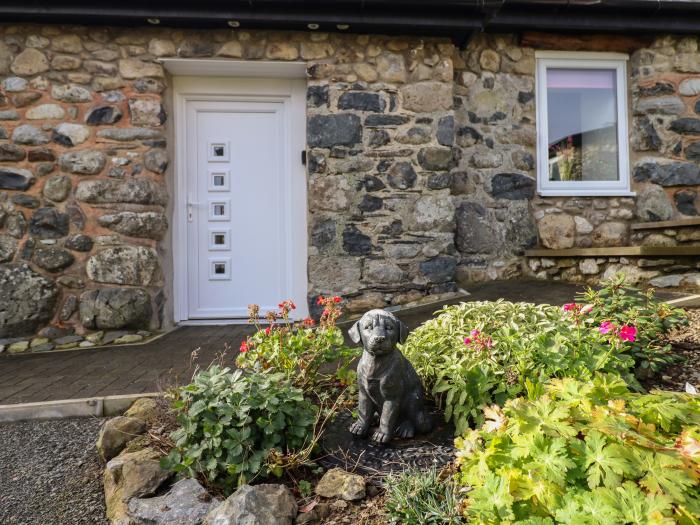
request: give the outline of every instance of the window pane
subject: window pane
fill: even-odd
[[[548,153],[549,162],[548,171],[549,181],[619,181],[618,161],[616,71],[612,69],[569,69],[547,68]]]

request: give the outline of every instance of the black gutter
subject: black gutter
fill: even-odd
[[[449,37],[458,43],[474,32],[488,32],[534,30],[577,32],[656,33],[700,33],[700,2],[691,0],[311,0],[200,0],[196,3],[191,0],[120,0],[105,6],[74,1],[50,0],[0,0],[0,21],[4,23],[17,22],[136,26],[146,25],[148,19],[157,19],[162,27],[227,28],[232,23],[243,29],[273,29],[310,31],[309,24],[317,24],[317,31],[364,33],[404,34]]]

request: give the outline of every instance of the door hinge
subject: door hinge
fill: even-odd
[[[301,161],[302,165],[306,166],[307,162],[307,154],[306,150],[302,150],[301,155]]]

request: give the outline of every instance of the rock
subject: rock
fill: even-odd
[[[291,525],[298,511],[296,502],[288,488],[283,485],[262,484],[257,486],[243,485],[220,505],[211,511],[204,520],[203,525]]]
[[[330,218],[316,223],[313,225],[311,233],[311,244],[318,248],[322,248],[328,245],[334,241],[336,236],[336,222]]]
[[[450,115],[439,119],[436,137],[439,144],[452,147],[454,143],[455,129],[454,116]]]
[[[54,142],[66,147],[72,147],[80,144],[86,141],[90,135],[89,129],[85,126],[77,124],[67,123],[60,123],[54,130],[52,138]]]
[[[451,187],[452,183],[452,174],[447,172],[441,172],[439,173],[434,173],[430,174],[426,183],[426,188],[433,190],[445,189]]]
[[[156,399],[151,397],[143,397],[135,400],[129,408],[124,414],[124,416],[142,421],[146,423],[154,421],[158,414],[158,403]]]
[[[450,281],[453,279],[457,264],[455,258],[447,256],[442,256],[427,261],[423,261],[419,264],[420,272],[431,282],[441,282]]]
[[[23,160],[25,158],[26,154],[25,150],[22,148],[13,144],[0,144],[0,161],[4,161],[15,162]]]
[[[79,68],[82,64],[82,60],[76,57],[68,55],[55,55],[51,61],[51,69],[58,71],[74,70]],[[82,74],[76,73],[76,77],[71,78],[71,80]],[[87,75],[86,79],[89,80],[91,77]]]
[[[6,350],[10,354],[22,353],[29,349],[30,344],[29,341],[18,341],[8,345]]]
[[[156,127],[165,123],[166,119],[166,113],[159,99],[149,99],[143,98],[133,99],[133,98],[128,101],[132,125],[143,126]]]
[[[78,300],[74,295],[70,295],[65,298],[59,312],[59,319],[64,322],[68,321],[75,312],[78,306]]]
[[[9,236],[4,234],[0,234],[0,263],[10,262],[14,257],[17,250],[18,241]]]
[[[663,221],[671,219],[673,212],[673,206],[670,199],[664,190],[660,186],[654,185],[648,185],[638,194],[636,204],[636,215],[642,221]]]
[[[104,215],[98,219],[100,225],[104,226],[112,230],[129,236],[155,239],[157,240],[162,239],[167,230],[168,224],[165,214],[158,212],[143,212],[139,213],[131,212],[121,212],[116,214]]]
[[[121,110],[115,106],[100,106],[93,108],[86,114],[85,121],[87,125],[93,126],[97,126],[113,124],[121,120],[123,115]]]
[[[351,189],[345,176],[333,176],[324,176],[312,178],[309,182],[309,203],[310,209],[320,210],[339,211],[347,209],[350,203],[351,195]]]
[[[412,227],[420,231],[430,231],[432,230],[443,231],[448,228],[451,229],[454,220],[455,208],[452,198],[448,196],[440,195],[424,195],[416,200],[411,217]]]
[[[61,106],[57,104],[43,104],[30,108],[25,114],[25,118],[33,120],[55,120],[64,118],[65,112]]]
[[[0,121],[10,121],[19,120],[20,116],[18,112],[17,111],[13,109],[14,110],[0,110]]]
[[[35,264],[41,268],[51,272],[56,272],[70,266],[74,261],[74,256],[65,249],[52,247],[50,248],[39,248],[34,253],[33,260]]]
[[[295,521],[295,525],[317,524],[322,524],[327,517],[331,514],[331,510],[330,505],[323,503],[318,503],[314,508],[304,513],[298,515]]]
[[[20,92],[26,90],[28,86],[28,81],[20,77],[12,76],[13,77],[8,77],[2,81],[2,88],[7,92]]]
[[[595,259],[585,259],[579,262],[579,269],[583,275],[592,275],[596,274],[600,272],[600,268]]]
[[[117,284],[148,286],[160,283],[162,276],[158,256],[154,249],[138,246],[118,246],[103,250],[89,258],[86,265],[86,271],[89,278],[95,282]]]
[[[370,134],[368,144],[371,147],[380,147],[385,145],[389,143],[391,139],[388,133],[384,130],[378,130],[370,130]]]
[[[401,115],[391,115],[373,114],[366,117],[365,122],[366,127],[394,126],[398,126],[406,123],[410,120],[408,117]]]
[[[15,128],[12,134],[12,141],[18,144],[31,145],[40,145],[47,144],[50,139],[48,134],[31,125],[23,124]]]
[[[47,179],[45,183],[44,182],[43,193],[44,197],[55,202],[62,202],[69,196],[72,187],[71,178],[67,175],[57,175]]]
[[[146,431],[146,424],[144,420],[126,416],[118,416],[107,420],[100,429],[96,446],[99,456],[103,462],[107,462],[118,455],[126,446],[128,442]]]
[[[20,93],[10,98],[15,107],[19,108],[29,106],[31,105],[42,97],[42,94],[37,92],[27,92],[23,93]]]
[[[646,161],[635,166],[634,175],[634,179],[639,182],[649,181],[664,186],[676,186],[695,185],[700,184],[700,168],[696,163],[675,161],[671,162],[650,162]]]
[[[134,498],[129,501],[128,508],[128,516],[131,525],[201,525],[206,516],[220,504],[220,500],[212,499],[206,490],[194,479],[189,478],[177,481],[165,495],[151,498]]]
[[[348,225],[343,233],[343,249],[351,255],[366,255],[372,252],[372,245],[370,237],[361,232],[355,225]]]
[[[698,208],[696,207],[697,197],[697,192],[693,190],[679,190],[674,195],[674,200],[678,211],[682,214],[690,216],[698,216]]]
[[[481,204],[473,202],[463,202],[458,207],[455,215],[456,225],[456,230],[455,243],[458,249],[462,253],[490,253],[497,245],[497,239],[498,235],[495,229],[493,220],[491,220],[487,210]]]
[[[594,246],[625,246],[627,239],[627,224],[620,222],[605,222],[599,226],[592,232],[591,236]]]
[[[52,317],[58,296],[58,291],[55,284],[31,270],[27,264],[11,264],[0,264],[0,337],[14,337],[34,334],[37,328],[49,321]]]
[[[97,131],[98,138],[100,138],[124,142],[140,140],[154,140],[163,138],[162,134],[157,130],[146,128],[135,128],[109,128]]]
[[[50,208],[41,208],[35,211],[30,220],[29,229],[31,235],[40,239],[57,239],[67,235],[69,231],[69,216],[59,211],[55,208]]]
[[[93,245],[93,240],[89,236],[81,234],[76,234],[67,238],[64,244],[65,247],[72,250],[82,252],[88,252],[92,249]]]
[[[92,94],[90,90],[84,87],[72,84],[67,85],[54,85],[52,88],[52,97],[55,99],[70,103],[77,103],[88,102],[92,100]]]
[[[13,168],[0,166],[0,189],[15,190],[26,190],[33,184],[35,180],[32,174],[29,170],[20,168]]]
[[[82,181],[77,185],[76,198],[80,201],[92,204],[105,203],[123,203],[157,205],[165,205],[167,200],[164,187],[156,182],[146,179],[137,178],[123,181],[111,180],[92,180]]]
[[[384,111],[386,104],[385,100],[377,93],[359,92],[345,92],[338,98],[338,109],[343,110],[353,110],[375,112],[380,112]]]
[[[627,283],[631,285],[636,285],[648,281],[657,276],[659,272],[655,271],[649,271],[641,269],[636,266],[617,264],[610,264],[603,274],[600,280],[605,281],[614,277],[618,274],[624,274]]]
[[[518,173],[500,173],[493,176],[491,180],[491,194],[494,198],[501,199],[515,200],[522,199],[530,199],[534,197],[536,184],[534,178]]]
[[[370,309],[381,308],[385,307],[386,303],[382,294],[378,292],[365,292],[358,296],[348,298],[344,306],[348,313],[363,313]]]
[[[166,151],[163,149],[158,148],[156,149],[151,149],[144,154],[144,166],[150,171],[160,174],[164,173],[168,166],[168,157]]]
[[[390,261],[382,260],[366,260],[363,274],[363,278],[375,283],[398,283],[405,279],[405,273],[399,266]]]
[[[651,286],[659,288],[676,287],[680,286],[682,280],[684,276],[680,274],[675,274],[671,275],[667,275],[654,278],[649,281],[649,283]]]
[[[112,524],[125,525],[130,523],[127,513],[127,504],[132,498],[153,495],[158,489],[170,476],[170,472],[161,468],[159,460],[160,454],[153,449],[147,448],[135,452],[123,453],[110,460],[107,464],[103,476],[106,510],[106,516]]]
[[[339,498],[348,501],[355,501],[363,499],[366,495],[365,490],[365,481],[363,477],[359,475],[350,473],[339,468],[333,468],[325,473],[317,485],[315,489],[316,494],[325,498]]]
[[[418,154],[418,162],[423,169],[431,171],[448,170],[452,168],[456,163],[456,159],[455,159],[451,148],[439,147],[425,147],[420,150]]]
[[[647,98],[639,99],[635,106],[635,112],[643,114],[654,114],[675,115],[679,115],[685,112],[685,105],[679,97],[673,96],[663,96],[665,97]]]
[[[22,194],[17,194],[12,196],[12,203],[18,206],[23,207],[34,209],[38,208],[40,204],[40,200],[32,195]]]
[[[670,124],[669,128],[670,130],[680,134],[684,134],[695,135],[700,134],[700,119],[686,117],[675,120]]]
[[[104,167],[106,162],[106,157],[102,152],[95,150],[87,149],[63,154],[59,158],[59,165],[62,170],[75,174],[88,175],[100,173]]]
[[[45,55],[39,50],[32,48],[27,48],[17,55],[12,63],[10,68],[13,73],[20,76],[33,76],[39,73],[46,72],[49,68],[49,63]]]
[[[355,257],[333,256],[324,255],[320,256],[313,255],[309,257],[308,268],[310,280],[318,292],[323,293],[334,293],[343,294],[357,289],[357,284],[361,278],[361,265],[359,260]]]
[[[453,102],[453,92],[452,83],[430,81],[409,84],[401,87],[400,92],[403,98],[403,108],[417,113],[429,113],[448,110],[452,108]]]
[[[502,165],[503,161],[503,157],[501,153],[484,148],[475,152],[472,156],[471,161],[472,165],[477,168],[496,168]]]
[[[27,226],[26,220],[24,216],[23,212],[19,211],[8,215],[5,221],[5,227],[8,234],[18,239],[24,236],[26,232]]]
[[[121,59],[119,62],[119,74],[125,79],[130,80],[139,79],[143,77],[153,77],[164,78],[164,72],[163,67],[159,64],[146,62],[136,59]]]
[[[378,56],[376,62],[377,71],[381,80],[392,83],[400,83],[405,82],[407,78],[404,55],[389,53]]]
[[[80,53],[83,48],[80,37],[73,34],[64,34],[53,38],[51,48],[55,51],[70,53]]]
[[[118,338],[114,342],[115,345],[127,344],[131,344],[135,343],[140,342],[144,339],[142,335],[136,334],[127,334],[123,336]]]
[[[80,322],[85,328],[103,330],[129,327],[134,328],[145,327],[149,325],[152,313],[150,298],[146,291],[138,288],[111,288],[92,290],[83,293],[80,299]],[[104,339],[105,345],[127,334],[117,334],[114,339],[107,341],[107,335]]]
[[[383,206],[383,199],[375,196],[369,195],[364,195],[362,201],[358,205],[359,210],[366,213],[380,210]]]
[[[413,187],[417,179],[416,173],[411,163],[409,162],[396,162],[389,171],[388,180],[390,187],[397,189],[406,190]]]
[[[479,63],[482,69],[493,72],[497,72],[499,71],[501,59],[499,54],[495,51],[490,49],[484,49],[481,53],[479,59]]]
[[[356,115],[348,113],[339,113],[341,114],[319,115],[313,115],[308,119],[307,130],[307,140],[309,147],[330,148],[336,146],[352,146],[360,142],[362,132],[360,118]]]
[[[538,224],[539,239],[541,244],[546,248],[553,249],[564,249],[573,247],[575,238],[575,221],[571,216],[564,214],[550,214],[542,218]]]

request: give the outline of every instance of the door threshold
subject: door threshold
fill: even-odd
[[[207,325],[212,326],[234,325],[249,324],[247,318],[234,318],[230,319],[192,319],[180,321],[177,326]]]

